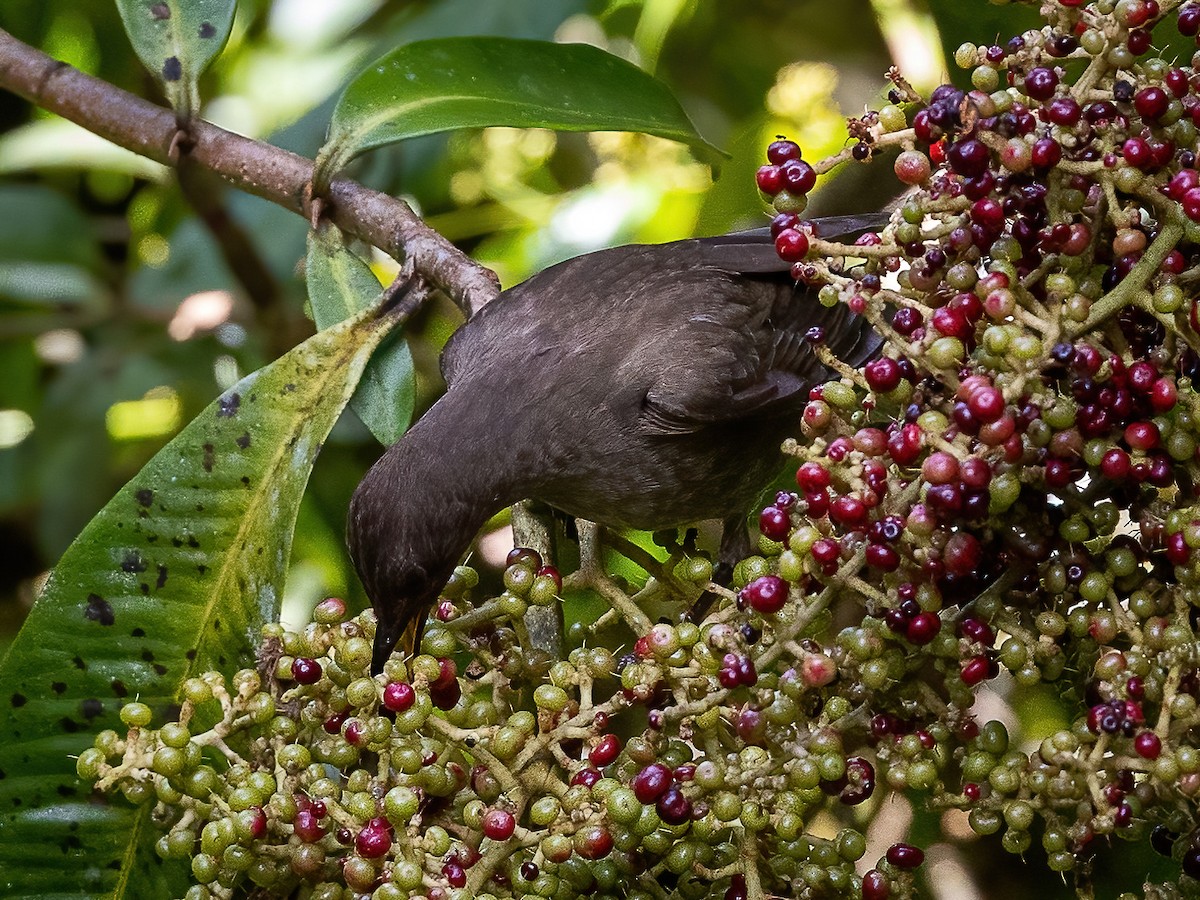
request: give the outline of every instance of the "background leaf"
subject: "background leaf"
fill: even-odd
[[[200,74],[221,50],[230,35],[237,0],[117,0],[118,9],[136,53],[143,63],[162,83],[172,105],[184,120],[189,118],[199,104],[195,86]]]
[[[150,848],[147,808],[133,810],[121,801],[95,803],[75,776],[73,759],[101,728],[121,728],[117,714],[122,703],[137,697],[163,715],[174,702],[183,679],[212,668],[230,673],[251,662],[261,623],[277,619],[298,505],[320,447],[351,394],[371,353],[390,326],[388,318],[370,310],[313,337],[271,365],[234,385],[168,444],[100,513],[65,553],[0,668],[0,894],[7,896],[168,896],[169,877]]]
[[[310,232],[306,268],[307,283],[313,319],[319,329],[327,328],[361,311],[379,294],[380,284],[368,265],[347,247],[340,231],[328,222],[322,222],[319,228]],[[350,402],[351,407],[376,438],[385,446],[390,446],[405,432],[411,420],[415,397],[413,359],[402,334],[393,332],[372,357]]]
[[[645,133],[687,143],[714,162],[721,158],[720,151],[702,139],[667,86],[630,63],[593,46],[493,37],[459,37],[414,42],[401,47],[376,61],[351,82],[335,107],[329,140],[319,155],[316,182],[326,181],[350,160],[366,150],[416,136],[458,128],[495,126],[540,127],[566,131],[628,131]]]

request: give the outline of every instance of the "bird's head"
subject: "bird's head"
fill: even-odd
[[[371,672],[377,674],[398,642],[405,652],[415,652],[425,618],[472,539],[492,514],[512,499],[497,494],[490,442],[461,439],[462,423],[471,419],[455,406],[454,391],[449,392],[377,461],[358,486],[351,501],[347,525],[347,547],[378,618]]]
[[[359,576],[375,611],[377,622],[371,668],[372,674],[378,674],[398,642],[407,653],[415,651],[426,615],[450,575],[460,549],[436,552],[428,540],[431,524],[425,517],[404,514],[408,505],[372,488],[369,478],[357,489],[351,504],[347,530],[347,542]]]

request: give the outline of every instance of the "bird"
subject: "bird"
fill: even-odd
[[[478,531],[500,510],[524,499],[540,500],[571,516],[613,527],[658,530],[718,519],[745,535],[749,509],[782,466],[781,442],[795,429],[811,388],[830,376],[806,336],[819,327],[826,347],[850,366],[859,366],[876,354],[882,339],[843,303],[824,307],[813,290],[796,282],[777,254],[768,228],[711,237],[597,250],[554,265],[500,294],[456,330],[440,357],[447,390],[369,470],[352,495],[347,522],[347,547],[377,617],[371,672],[379,674],[398,642],[414,653],[428,612]],[[815,220],[814,227],[826,238],[845,237],[882,225],[878,214]]]

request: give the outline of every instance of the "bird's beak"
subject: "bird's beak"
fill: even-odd
[[[402,629],[394,625],[380,621],[377,625],[374,640],[371,667],[371,675],[377,675],[382,672],[385,664],[390,657],[395,646],[401,635]]]

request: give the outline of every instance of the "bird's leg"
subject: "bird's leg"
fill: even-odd
[[[523,618],[532,647],[546,651],[553,658],[562,658],[564,629],[563,611],[559,602],[546,607],[530,605]],[[532,548],[538,552],[547,564],[553,564],[556,559],[552,532],[543,518],[534,512],[530,501],[522,501],[512,506],[512,527],[516,546]]]
[[[577,518],[580,549],[580,567],[578,573],[579,585],[593,588],[613,605],[637,635],[647,634],[653,624],[643,611],[605,574],[603,567],[599,525]]]

